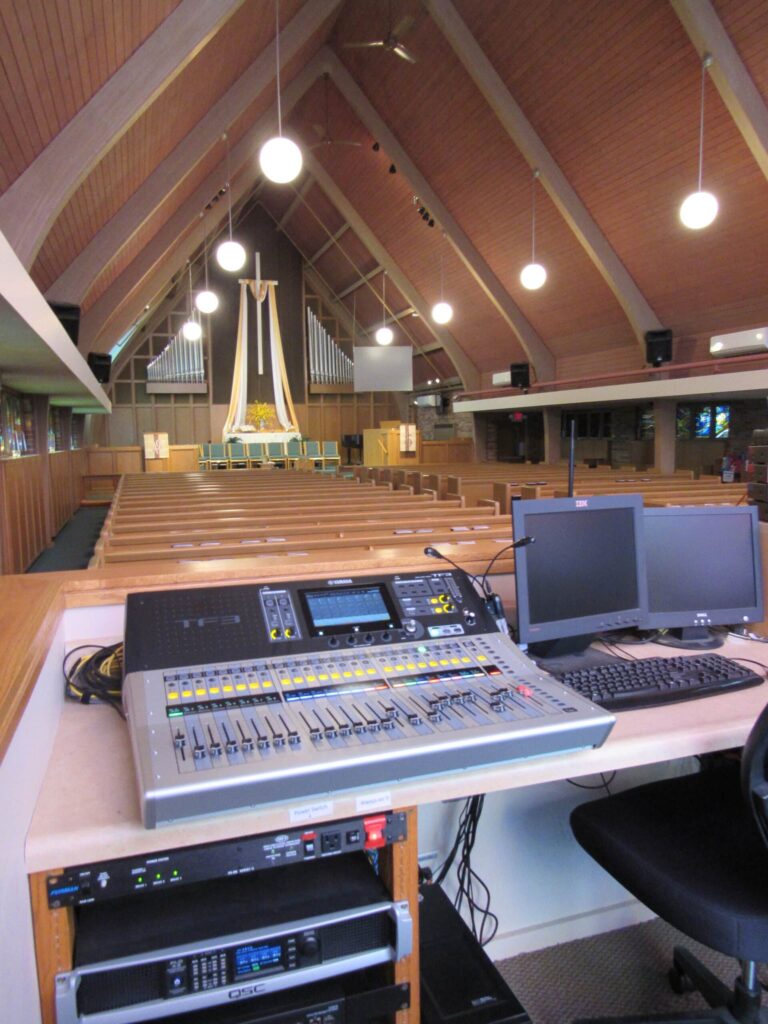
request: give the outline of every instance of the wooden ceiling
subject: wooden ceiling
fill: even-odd
[[[291,186],[274,186],[261,180],[255,153],[275,127],[275,5],[269,0],[50,0],[7,0],[0,10],[0,227],[47,298],[81,305],[83,347],[107,351],[148,305],[157,302],[203,238],[221,227],[227,203],[208,204],[230,177],[235,208],[255,195],[312,266],[315,279],[365,332],[393,316],[398,340],[417,346],[416,379],[459,376],[470,389],[513,362],[530,361],[540,380],[643,365],[643,331],[671,327],[687,358],[705,357],[709,334],[768,324],[768,6],[764,0],[367,0],[280,0],[283,123],[306,155],[303,176]],[[705,79],[703,186],[719,196],[720,214],[711,228],[695,233],[680,226],[677,208],[697,182],[702,52],[716,58]],[[534,199],[536,258],[547,267],[548,282],[536,293],[522,288],[518,273],[531,258]],[[415,64],[384,47],[359,49],[348,44],[386,38],[395,27]],[[447,328],[431,325],[428,311],[443,292],[456,312]],[[381,298],[386,270],[386,312]]]

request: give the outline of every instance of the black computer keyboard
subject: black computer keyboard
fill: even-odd
[[[717,654],[707,653],[686,656],[660,657],[632,660],[617,659],[613,662],[589,668],[551,673],[558,679],[603,708],[614,711],[656,706],[715,694],[760,684],[763,680],[762,676],[736,662]]]

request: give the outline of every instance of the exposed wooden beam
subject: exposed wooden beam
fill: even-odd
[[[178,6],[78,112],[4,193],[0,199],[0,226],[25,267],[30,268],[50,228],[68,200],[97,164],[156,98],[179,75],[245,0],[181,0]]]
[[[332,235],[326,241],[312,256],[307,259],[307,262],[310,266],[315,264],[320,257],[334,245],[349,229],[349,225],[345,223]]]
[[[765,177],[768,178],[768,108],[709,0],[671,0],[672,6],[701,57],[708,53],[714,58],[709,70],[709,74],[729,112]]]
[[[173,191],[183,183],[186,177],[215,145],[219,144],[223,132],[247,111],[248,107],[271,83],[275,75],[275,46],[273,41],[152,173],[114,216],[108,221],[46,292],[48,300],[81,304],[93,283],[108,263],[116,257]],[[337,7],[341,0],[315,0],[304,5],[280,34],[281,68],[287,65]]]
[[[472,79],[527,162],[540,171],[540,181],[568,225],[618,300],[644,352],[644,333],[662,327],[655,313],[560,169],[449,0],[424,0],[424,5]],[[537,372],[539,380],[550,379],[554,374],[541,375]]]
[[[320,297],[327,308],[343,326],[350,339],[353,339],[359,326],[354,324],[350,312],[344,304],[338,301],[331,288],[316,268],[307,263],[304,270],[305,279]]]
[[[326,48],[323,52],[323,58],[335,84],[362,122],[390,156],[439,223],[449,241],[478,284],[519,340],[528,358],[535,368],[538,379],[550,379],[554,376],[555,362],[552,354],[471,241],[458,224],[349,73],[333,52]]]
[[[190,230],[200,221],[200,214],[209,198],[222,182],[225,165],[223,161],[168,220],[131,263],[89,309],[82,319],[80,327],[81,347],[85,350],[107,350],[133,322],[144,304],[152,300],[200,243],[199,232]],[[270,108],[241,139],[230,155],[231,167],[247,169],[242,173],[232,175],[231,197],[234,205],[251,190],[260,173],[253,155],[274,125],[274,111]],[[282,109],[285,117],[322,71],[318,61],[313,61],[282,91]]]
[[[381,267],[386,271],[398,290],[423,318],[433,336],[440,341],[453,362],[465,385],[469,389],[468,380],[479,381],[480,375],[476,367],[448,331],[430,323],[428,304],[401,270],[331,177],[310,153],[306,157],[306,161],[320,187]]]
[[[367,273],[359,277],[347,287],[336,294],[339,299],[344,298],[366,284],[372,279],[383,271],[382,267],[378,265]]]
[[[276,226],[279,230],[284,231],[294,214],[302,205],[306,196],[314,185],[314,181],[311,175],[306,175],[302,184],[296,193],[292,201]]]

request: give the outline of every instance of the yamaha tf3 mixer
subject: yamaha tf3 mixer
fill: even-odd
[[[615,719],[541,671],[502,632],[464,573],[442,572],[164,591],[129,595],[126,616],[124,693],[145,825],[149,828],[175,819],[476,766],[602,744]]]

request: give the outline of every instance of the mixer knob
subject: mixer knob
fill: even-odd
[[[408,619],[404,619],[402,623],[403,629],[406,634],[410,635],[414,635],[417,630],[417,623],[415,619],[412,618]]]
[[[313,957],[317,955],[319,951],[319,945],[317,937],[313,934],[303,935],[299,944],[299,951],[302,957]]]

